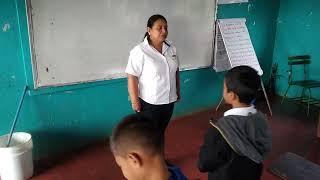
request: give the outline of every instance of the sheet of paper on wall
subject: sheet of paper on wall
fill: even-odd
[[[220,28],[219,29],[217,25],[217,30],[215,39],[216,43],[215,44],[215,50],[216,50],[214,55],[215,55],[214,59],[215,59],[214,63],[214,67],[215,71],[220,72],[220,71],[224,71],[231,68],[231,65],[229,61],[229,57],[228,57],[224,43],[221,35]]]
[[[246,65],[251,67],[257,70],[259,75],[262,75],[263,73],[253,47],[249,34],[248,30],[245,23],[246,20],[243,18],[235,18],[233,19],[218,19],[216,28],[216,40],[214,62],[214,69],[218,72],[225,71],[237,66]]]
[[[218,4],[224,4],[239,3],[244,3],[249,1],[247,0],[218,0]]]

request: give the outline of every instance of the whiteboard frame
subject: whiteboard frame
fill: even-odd
[[[38,74],[37,71],[37,62],[34,56],[35,52],[34,41],[34,36],[32,15],[32,11],[31,0],[26,0],[25,6],[26,10],[27,21],[28,29],[29,40],[30,54],[31,62],[32,68],[31,66],[32,71],[33,85],[35,89],[39,88],[35,85],[37,85]]]
[[[247,3],[250,1],[246,0],[218,0],[218,5],[225,4],[242,3]]]
[[[108,75],[108,77],[91,80],[88,80],[72,82],[58,83],[50,85],[39,85],[39,77],[37,67],[37,60],[35,54],[36,54],[35,47],[33,24],[32,11],[32,7],[31,0],[24,0],[26,1],[25,5],[27,18],[28,33],[29,37],[30,55],[31,59],[33,84],[34,89],[53,87],[70,86],[79,84],[96,82],[116,79],[125,78],[127,77],[126,73],[120,73],[112,74]],[[214,60],[215,49],[215,38],[216,34],[215,33],[217,16],[218,4],[218,0],[213,0],[213,3],[215,8],[212,20],[212,24],[213,24],[212,28],[213,33],[211,48],[212,49],[210,57],[212,57],[211,64],[210,64],[206,66],[184,67],[180,68],[179,71],[186,71],[200,69],[211,68],[213,64]]]

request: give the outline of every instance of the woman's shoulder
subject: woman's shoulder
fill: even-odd
[[[143,44],[141,43],[138,44],[130,50],[130,54],[139,55],[139,54],[143,54],[142,48]]]

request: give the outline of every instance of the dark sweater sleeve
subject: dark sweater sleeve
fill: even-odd
[[[212,172],[216,170],[223,165],[229,161],[232,157],[233,150],[231,148],[224,139],[220,133],[216,128],[212,127],[210,127],[207,131],[205,136],[204,143],[201,147],[200,149],[198,163],[198,169],[202,172]]]

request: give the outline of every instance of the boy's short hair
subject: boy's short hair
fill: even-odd
[[[247,104],[251,104],[252,102],[256,97],[258,91],[260,87],[260,77],[255,69],[252,68],[248,66],[237,66],[228,71],[225,75],[225,82],[227,90],[229,93],[231,91],[238,95],[239,99],[240,102],[243,103]]]
[[[124,155],[133,151],[139,151],[149,155],[153,155],[161,152],[162,146],[161,140],[161,136],[159,132],[151,121],[145,117],[139,114],[133,114],[125,117],[114,129],[110,139],[110,146],[113,153],[120,155]]]

